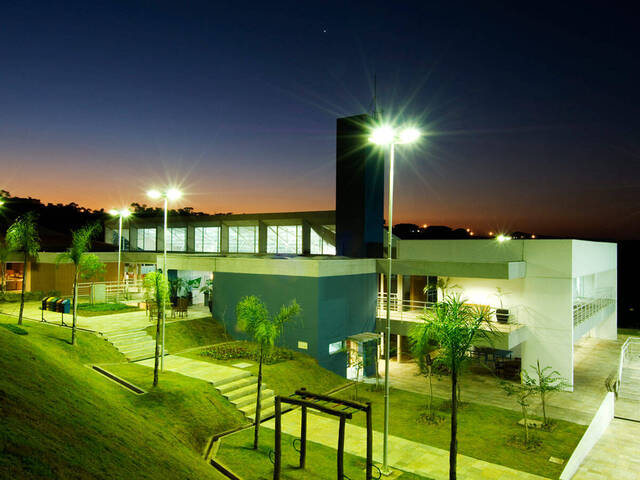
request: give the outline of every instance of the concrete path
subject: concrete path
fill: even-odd
[[[640,423],[622,420],[614,419],[604,434],[588,455],[573,478],[573,480],[602,480],[606,479],[633,480],[640,478]]]
[[[447,451],[394,436],[389,436],[389,465],[393,467],[437,480],[449,480],[449,455]],[[545,478],[538,476],[458,454],[458,465],[457,470],[458,478],[465,479],[522,480],[540,480]],[[339,421],[308,412],[308,440],[337,449]],[[345,452],[361,457],[366,457],[366,429],[347,422],[345,433]],[[282,431],[299,438],[301,409],[297,409],[282,416]],[[376,463],[382,463],[382,454],[383,436],[381,432],[374,431],[373,443],[374,447],[373,456]],[[272,419],[262,425],[275,430],[275,421]]]
[[[164,369],[170,371],[211,383],[218,391],[241,411],[252,421],[255,417],[255,405],[257,394],[257,378],[248,371],[244,369],[219,365],[208,362],[195,360],[190,358],[173,355],[167,355],[164,359]],[[263,381],[261,392],[261,417],[265,418],[274,413],[274,392],[268,388]],[[154,366],[154,358],[135,362],[153,369]]]

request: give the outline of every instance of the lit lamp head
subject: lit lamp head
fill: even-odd
[[[496,239],[499,243],[503,243],[509,240],[511,240],[511,237],[503,234],[499,234],[496,238]]]
[[[166,196],[168,200],[175,200],[181,197],[183,193],[179,190],[175,188],[171,188],[166,192]]]
[[[147,192],[147,196],[153,199],[158,199],[162,197],[162,193],[159,191],[155,189],[152,189]]]
[[[405,128],[398,133],[393,127],[386,125],[375,128],[372,132],[368,140],[371,142],[378,145],[401,144],[408,144],[416,141],[420,138],[421,133],[417,128],[411,127]]]
[[[126,218],[131,215],[132,211],[131,213],[128,209],[115,210],[117,209],[111,209],[109,212],[110,215],[115,216],[119,216],[123,218]]]

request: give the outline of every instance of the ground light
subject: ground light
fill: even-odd
[[[158,199],[162,198],[164,201],[164,217],[163,240],[163,275],[168,283],[167,264],[167,217],[168,201],[179,199],[182,195],[181,191],[172,187],[164,191],[160,191],[155,189],[148,190],[147,195],[153,199]],[[163,300],[162,311],[162,323],[161,346],[161,371],[164,367],[165,345],[165,332],[166,310],[165,302]]]
[[[122,235],[122,224],[123,218],[129,217],[132,213],[127,209],[123,209],[119,210],[113,209],[108,212],[113,216],[119,217],[118,242],[118,262],[117,279],[116,302],[119,303],[120,284],[121,262]]]
[[[382,471],[385,475],[389,473],[388,458],[389,414],[389,368],[391,323],[390,318],[390,303],[392,260],[392,228],[394,172],[394,161],[395,145],[412,143],[418,140],[422,134],[416,127],[406,127],[400,130],[388,125],[384,125],[374,129],[369,137],[369,141],[377,145],[389,147],[389,190],[388,213],[388,233],[387,254],[388,258],[386,324],[384,345],[385,349],[385,362],[384,425],[383,448],[383,460]]]

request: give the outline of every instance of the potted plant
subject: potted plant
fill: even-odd
[[[200,287],[200,292],[204,294],[204,301],[206,305],[208,305],[210,312],[212,312],[213,294],[213,279],[207,279],[202,287]]]
[[[194,288],[198,288],[200,287],[201,279],[200,277],[186,281],[185,286],[185,294],[184,296],[188,298],[188,304],[191,305],[193,304],[193,294],[192,292]]]
[[[500,304],[500,308],[496,308],[496,320],[500,323],[508,323],[510,314],[508,309],[504,308],[503,301],[504,297],[510,293],[506,292],[499,287],[496,287],[496,293],[493,295],[498,299]]]

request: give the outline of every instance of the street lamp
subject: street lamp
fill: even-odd
[[[168,200],[176,200],[182,196],[182,192],[175,188],[170,188],[162,192],[154,189],[148,191],[147,194],[151,199],[158,199],[162,198],[164,201],[164,209],[163,248],[163,273],[168,283],[168,277],[166,265],[167,263],[167,216]],[[165,301],[163,301],[162,310],[161,360],[161,371],[164,367],[164,360],[165,352],[164,348],[165,334],[165,324],[166,316]]]
[[[123,209],[119,210],[113,209],[108,212],[113,216],[119,217],[118,242],[118,265],[117,282],[116,299],[116,303],[120,302],[119,301],[120,285],[121,260],[122,236],[122,226],[123,218],[129,217],[132,213],[127,209]]]
[[[399,131],[390,126],[386,125],[377,128],[372,131],[369,141],[375,144],[389,146],[389,167],[388,236],[387,254],[388,258],[387,287],[386,326],[386,333],[384,345],[385,346],[384,417],[383,460],[382,473],[389,474],[388,461],[389,408],[389,367],[391,326],[390,315],[391,278],[392,268],[392,229],[394,174],[394,157],[395,145],[412,143],[420,139],[421,133],[418,129],[411,127],[405,128]]]

